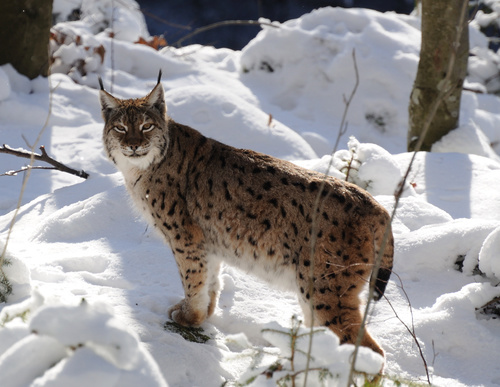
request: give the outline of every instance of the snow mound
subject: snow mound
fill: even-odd
[[[339,166],[335,167],[333,158],[329,155],[326,155],[319,159],[303,160],[295,160],[294,163],[304,168],[310,169],[315,171],[335,177],[344,181],[347,175],[343,172],[341,170],[344,165],[343,163]]]
[[[362,144],[355,138],[351,136],[348,143],[348,150],[342,150],[334,153],[333,166],[346,175],[347,180],[352,182],[368,191],[373,195],[389,195],[394,194],[403,177],[399,167],[392,155],[383,148],[375,144]],[[404,194],[406,195],[412,192],[411,186],[407,186]]]
[[[499,257],[500,253],[500,227],[498,227],[489,234],[485,240],[483,244],[479,253],[479,268],[486,276],[490,278],[495,278],[498,282],[500,279],[500,261]]]
[[[368,143],[361,143],[352,135],[348,142],[348,149],[335,152],[333,156],[324,156],[320,159],[306,160],[295,161],[298,165],[351,182],[366,190],[375,196],[382,195],[394,195],[403,178],[399,164],[391,154],[379,145]],[[407,196],[416,195],[410,184],[406,183],[403,192],[403,196]]]
[[[264,338],[271,344],[280,350],[281,367],[276,370],[270,371],[270,367],[261,367],[246,374],[241,380],[245,380],[255,377],[250,386],[271,386],[270,378],[275,383],[288,375],[296,373],[295,383],[301,386],[304,382],[304,371],[307,366],[307,356],[311,332],[310,328],[298,326],[296,321],[291,329],[287,329],[276,323],[269,325],[262,333]],[[312,334],[312,352],[309,367],[317,371],[311,371],[308,379],[312,386],[322,380],[325,386],[342,386],[347,385],[351,361],[355,345],[347,344],[340,345],[338,336],[326,328],[314,328]],[[378,373],[383,367],[385,358],[369,349],[361,346],[356,358],[355,371],[373,375]],[[326,377],[320,376],[322,370]],[[290,362],[293,357],[293,366]]]
[[[114,187],[85,199],[63,206],[49,215],[38,225],[37,230],[33,236],[33,240],[40,242],[72,242],[98,239],[106,234],[108,238],[114,231],[109,229],[109,220],[117,220],[122,216],[124,205],[127,206],[128,199],[122,187]],[[59,197],[69,193],[74,190],[69,189],[70,192],[66,191],[58,192],[57,198],[47,197],[45,203],[50,204]],[[107,214],[107,219],[100,216],[105,210]]]
[[[448,213],[417,196],[407,196],[400,199],[393,223],[393,234],[402,234],[417,230],[425,226],[450,222],[454,219]],[[375,198],[392,214],[395,202],[394,196],[380,195]]]
[[[97,34],[103,31],[107,33],[113,32],[114,38],[131,42],[137,41],[139,37],[146,39],[149,35],[144,16],[137,2],[133,0],[120,0],[120,6],[115,5],[113,0],[74,0],[70,1],[58,0],[54,0],[52,12],[55,18],[56,22],[63,22],[67,21],[72,12],[79,9],[81,12],[81,21],[65,23],[66,24],[80,25],[84,24],[90,26],[92,34]]]
[[[78,305],[47,305],[39,307],[32,315],[27,328],[20,326],[19,320],[7,324],[1,332],[5,334],[10,333],[17,337],[17,341],[6,346],[0,354],[0,371],[2,375],[2,385],[8,387],[29,385],[34,386],[84,386],[95,385],[118,386],[133,386],[142,385],[167,386],[156,363],[148,352],[141,345],[136,335],[114,316],[113,312],[106,304],[97,302],[90,304],[83,299]],[[75,371],[79,376],[75,381]],[[26,364],[33,365],[26,369]]]
[[[278,28],[266,26],[242,51],[240,66],[248,74],[241,78],[249,84],[267,84],[272,86],[269,101],[272,105],[292,114],[308,123],[326,115],[335,127],[338,123],[344,109],[344,96],[350,94],[355,82],[353,55],[354,50],[360,79],[358,90],[352,102],[351,109],[357,113],[348,115],[350,132],[364,142],[372,142],[367,130],[358,131],[358,127],[369,127],[379,136],[391,136],[407,125],[407,101],[418,63],[419,41],[419,30],[408,23],[411,18],[400,15],[390,15],[364,9],[347,9],[326,7],[312,11],[298,19],[290,20],[282,24],[274,23]],[[326,138],[331,138],[330,127],[314,130]],[[383,52],[374,52],[374,47],[382,47]],[[392,79],[384,83],[383,79]]]
[[[461,270],[465,273],[471,275],[478,264],[479,254],[484,241],[488,235],[500,225],[498,221],[460,219],[452,221],[425,226],[407,234],[398,236],[397,255],[404,257],[405,269],[416,272],[423,270],[434,270],[439,271],[453,269],[459,260],[463,266]]]
[[[93,33],[104,30],[106,32],[112,31],[115,39],[133,42],[137,41],[140,37],[148,39],[149,35],[144,17],[137,2],[133,0],[120,0],[121,6],[116,8],[113,0],[85,0],[82,4],[82,11],[83,21],[94,26]],[[107,27],[110,30],[106,31]]]
[[[451,131],[434,144],[433,143],[432,150],[434,152],[453,152],[478,155],[500,161],[500,156],[493,151],[489,139],[474,122],[469,121],[469,123],[461,126]]]
[[[7,296],[9,303],[16,303],[30,296],[32,287],[31,284],[31,280],[30,271],[27,265],[20,259],[6,252],[4,261],[0,273],[0,279],[4,274],[12,287],[12,294]],[[2,295],[6,295],[3,287],[0,283],[0,292]],[[0,255],[4,250],[4,246],[0,241]]]
[[[250,149],[285,159],[308,159],[318,157],[307,142],[299,135],[279,122],[274,120],[257,108],[236,95],[207,86],[201,85],[168,90],[165,95],[166,104],[173,119],[178,116],[183,118],[182,122],[187,125],[196,128],[205,135],[236,147]]]
[[[139,344],[135,336],[126,330],[117,320],[112,318],[112,312],[106,305],[97,303],[90,305],[83,299],[79,306],[49,306],[42,308],[32,317],[29,325],[30,329],[40,335],[52,337],[64,346],[76,348],[81,345],[85,345],[91,348],[97,353],[117,367],[127,370],[133,369],[138,361]]]
[[[456,153],[442,153],[420,152],[416,155],[412,170],[409,175],[408,180],[419,197],[425,201],[437,207],[451,215],[454,219],[463,218],[486,219],[500,219],[500,197],[490,191],[490,187],[495,187],[500,177],[500,163],[490,159],[475,155]],[[401,170],[406,170],[413,155],[409,153],[394,155],[393,156],[400,166]]]
[[[0,358],[0,370],[3,379],[2,384],[6,387],[10,387],[31,385],[40,374],[42,374],[54,364],[62,360],[66,354],[65,348],[56,340],[50,337],[41,337],[34,335],[28,335],[11,346]],[[35,366],[25,367],[26,364],[35,364]]]

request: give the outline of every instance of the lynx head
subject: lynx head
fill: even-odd
[[[157,163],[165,156],[168,146],[168,141],[166,108],[163,87],[160,81],[162,75],[160,70],[157,84],[149,94],[144,97],[135,99],[119,99],[104,90],[102,81],[99,77],[100,89],[100,101],[105,124],[103,134],[103,141],[107,155],[117,166],[122,172],[132,167],[146,169],[153,163]]]

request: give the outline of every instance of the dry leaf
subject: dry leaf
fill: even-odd
[[[139,37],[138,41],[134,42],[137,44],[141,44],[146,45],[153,48],[153,49],[158,50],[162,47],[165,47],[167,44],[166,40],[161,35],[159,36],[153,36],[148,40],[143,39],[145,38]]]

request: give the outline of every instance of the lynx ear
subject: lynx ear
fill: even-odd
[[[166,114],[166,107],[164,99],[164,90],[160,80],[161,80],[161,69],[158,78],[158,83],[153,89],[145,98],[147,104],[158,109],[162,114]]]
[[[119,107],[119,101],[114,97],[110,94],[104,90],[100,90],[100,100],[102,112],[103,111],[110,109],[114,109]]]
[[[108,92],[104,90],[102,79],[98,77],[99,84],[101,89],[99,94],[100,98],[101,108],[103,112],[109,109],[114,109],[118,107],[119,107],[119,101],[109,93]]]

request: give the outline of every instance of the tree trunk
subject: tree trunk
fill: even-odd
[[[462,87],[466,74],[469,49],[469,39],[467,19],[467,13],[463,12],[466,0],[422,0],[422,39],[419,64],[416,77],[410,97],[409,114],[408,151],[422,150],[430,151],[433,144],[458,126]],[[431,122],[427,133],[423,133],[429,114],[432,110],[432,106],[438,99],[442,100]],[[424,136],[421,149],[415,149],[422,135]]]
[[[0,0],[0,64],[11,63],[18,72],[32,79],[40,75],[47,76],[49,65],[48,50],[50,30],[52,23],[52,0]]]

